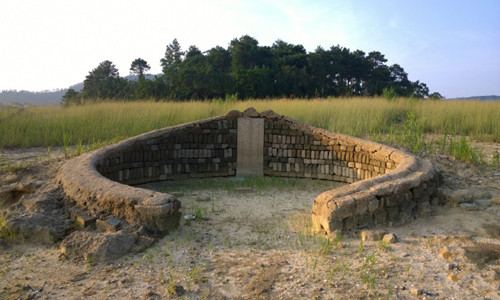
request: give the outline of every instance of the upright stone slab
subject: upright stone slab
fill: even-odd
[[[238,177],[251,176],[263,176],[264,150],[264,119],[260,118],[239,118],[238,121],[237,146],[237,170],[236,174]]]

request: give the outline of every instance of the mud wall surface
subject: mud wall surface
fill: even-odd
[[[312,217],[314,230],[327,232],[368,226],[378,223],[403,222],[418,214],[427,212],[434,197],[439,183],[439,175],[429,162],[390,147],[316,128],[270,111],[257,112],[252,107],[243,112],[231,111],[227,115],[167,128],[144,134],[78,157],[65,164],[59,173],[59,178],[67,196],[81,206],[95,213],[109,214],[126,219],[129,223],[141,225],[152,231],[166,231],[178,223],[180,203],[174,196],[129,186],[156,181],[227,176],[248,173],[241,169],[248,165],[238,157],[238,131],[254,139],[263,139],[263,151],[252,151],[251,174],[330,180],[352,184],[323,193],[314,200]],[[240,118],[259,118],[265,121],[254,123],[265,127],[257,135],[252,135],[248,128],[238,128]]]

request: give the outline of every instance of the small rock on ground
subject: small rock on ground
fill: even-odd
[[[467,189],[461,189],[459,190],[451,191],[451,193],[447,194],[447,199],[449,204],[453,205],[457,205],[463,203],[471,203],[473,200],[474,195],[472,191]]]
[[[480,207],[490,207],[492,205],[491,201],[482,199],[483,200],[474,200],[474,203]]]
[[[423,290],[415,288],[411,288],[410,291],[411,294],[416,296],[421,295],[423,294]]]
[[[131,249],[136,239],[134,236],[121,231],[114,233],[88,232],[75,231],[62,241],[60,246],[62,254],[80,257],[86,260],[101,261],[107,261],[119,258]]]
[[[363,242],[370,241],[378,241],[382,239],[386,233],[385,231],[381,230],[365,230],[361,232],[361,238]]]
[[[397,243],[398,239],[396,235],[393,233],[387,233],[389,234],[385,234],[382,239],[383,242],[390,243],[390,244]]]
[[[459,266],[455,264],[451,263],[447,263],[445,266],[445,271],[447,271],[460,270]]]
[[[117,231],[119,228],[121,224],[121,220],[117,218],[112,217],[105,220],[101,220],[97,219],[96,222],[96,226],[98,231],[104,231],[102,232],[111,231]]]
[[[446,246],[440,249],[439,257],[446,260],[450,260],[452,257],[452,255],[451,248]]]
[[[475,203],[460,203],[460,207],[465,210],[468,211],[480,210],[479,209],[480,207]]]

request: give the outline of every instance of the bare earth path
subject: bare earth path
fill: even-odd
[[[62,255],[58,244],[47,245],[16,239],[0,240],[0,299],[163,299],[173,297],[189,299],[414,299],[500,299],[500,170],[483,170],[452,160],[445,156],[436,156],[433,161],[443,174],[445,190],[466,190],[474,200],[489,200],[491,205],[474,210],[465,210],[460,207],[438,207],[428,216],[421,217],[403,226],[388,226],[376,229],[395,234],[399,240],[395,243],[368,241],[362,242],[358,233],[350,233],[331,241],[322,237],[310,235],[310,212],[313,200],[321,191],[335,187],[335,183],[308,180],[254,182],[240,189],[230,180],[214,180],[185,183],[151,184],[149,188],[176,192],[183,204],[183,218],[181,226],[143,252],[126,254],[121,259],[106,263],[96,263]],[[21,182],[33,183],[39,192],[58,188],[53,176],[64,161],[62,152],[53,150],[49,158],[46,149],[20,149],[2,152],[2,164],[29,160],[24,167],[0,175],[0,186]],[[438,255],[443,247],[448,247],[448,251]]]

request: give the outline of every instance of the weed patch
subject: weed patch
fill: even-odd
[[[7,219],[12,213],[12,212],[7,213],[7,214],[0,216],[0,237],[2,237],[4,239],[8,239],[15,238],[15,232],[10,229],[7,225],[6,223]]]
[[[362,263],[362,265],[360,269],[360,277],[364,283],[368,285],[371,292],[374,288],[376,279],[378,272],[378,271],[375,266],[376,260],[376,252],[373,252],[373,253],[365,257]]]
[[[478,165],[484,165],[485,163],[484,156],[483,152],[479,149],[471,146],[471,143],[467,140],[465,136],[463,136],[457,141],[454,139],[450,139],[448,146],[448,150],[445,151],[457,159],[461,160],[465,162],[472,163]]]

